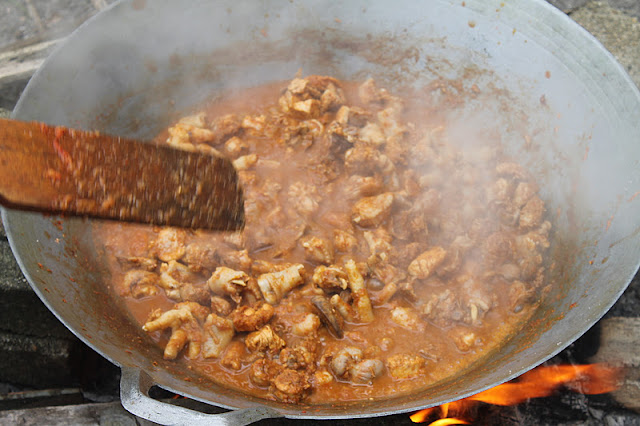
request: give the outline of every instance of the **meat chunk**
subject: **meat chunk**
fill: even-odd
[[[120,295],[131,295],[135,298],[141,298],[143,297],[157,294],[158,290],[156,286],[159,282],[159,278],[155,273],[144,270],[131,270],[126,273],[123,279],[120,291]]]
[[[203,348],[203,356],[206,358],[219,358],[223,352],[230,343],[235,333],[232,322],[229,318],[224,318],[212,313],[207,316],[204,326],[206,337]]]
[[[457,321],[461,321],[464,317],[464,313],[461,308],[459,302],[452,291],[447,289],[439,293],[433,294],[423,307],[422,312],[425,317],[433,322],[440,327],[446,327]]]
[[[199,277],[191,272],[186,266],[176,261],[171,260],[167,263],[163,263],[160,268],[159,285],[164,289],[167,296],[173,300],[182,301],[181,288],[188,283],[193,283],[199,279]]]
[[[364,279],[358,270],[355,262],[351,259],[345,263],[345,269],[347,274],[349,287],[351,291],[351,295],[353,299],[353,309],[356,315],[357,320],[362,323],[371,323],[374,319],[374,315],[368,293],[364,285]]]
[[[253,306],[242,306],[237,308],[231,315],[234,327],[238,331],[255,331],[262,327],[270,321],[274,314],[274,308],[270,304],[263,302],[259,302]]]
[[[375,196],[362,198],[353,206],[352,219],[355,224],[365,227],[375,227],[380,225],[389,215],[394,198],[392,193],[385,193]]]
[[[348,172],[353,174],[370,175],[378,172],[388,176],[395,168],[393,162],[384,154],[379,151],[376,147],[363,142],[361,143],[355,143],[354,147],[347,150],[344,155],[344,163]]]
[[[290,186],[288,192],[289,201],[299,213],[305,217],[311,216],[319,207],[319,201],[316,187],[299,181]]]
[[[312,313],[309,313],[304,315],[300,321],[295,323],[291,330],[295,335],[302,336],[308,336],[314,334],[319,328],[321,324],[320,319],[318,316]]]
[[[545,208],[544,203],[539,197],[535,196],[531,197],[522,208],[520,212],[519,221],[519,226],[522,228],[532,228],[540,226],[545,212]]]
[[[190,358],[196,358],[200,352],[203,339],[202,326],[200,325],[205,319],[208,313],[208,309],[194,302],[183,302],[175,305],[174,308],[163,313],[155,312],[143,326],[143,330],[150,333],[158,330],[171,329],[171,336],[164,350],[164,359],[175,359],[180,351],[188,344],[187,356]]]
[[[421,376],[425,374],[426,359],[418,355],[403,353],[400,354],[392,355],[387,360],[387,368],[392,377],[396,379],[407,379]]]
[[[266,352],[277,353],[287,343],[273,330],[271,326],[267,325],[258,330],[251,333],[245,338],[245,344],[248,349],[253,352]]]
[[[173,228],[163,228],[158,234],[156,239],[153,245],[153,249],[156,257],[164,262],[168,262],[174,260],[180,260],[184,255],[186,250],[185,243],[185,239],[186,235],[184,230]]]
[[[272,383],[273,393],[276,398],[287,403],[295,403],[299,402],[306,397],[311,386],[311,384],[306,374],[302,372],[291,369],[284,369],[281,373],[276,376]]]
[[[301,244],[305,251],[305,255],[308,260],[319,263],[330,264],[333,262],[334,257],[333,248],[330,241],[325,239],[313,236],[312,236],[301,239]]]
[[[344,184],[343,190],[344,194],[347,199],[356,199],[364,197],[373,196],[379,194],[384,189],[384,184],[380,176],[367,176],[353,175],[348,178]]]
[[[320,265],[315,268],[312,278],[312,282],[319,287],[328,292],[344,290],[348,288],[348,280],[347,274],[343,269],[335,265],[326,266]]]
[[[210,272],[214,271],[216,267],[220,265],[220,256],[218,252],[219,249],[215,246],[211,244],[198,242],[192,242],[186,246],[185,253],[182,260],[189,266],[189,268],[195,272],[209,271]]]
[[[238,133],[241,128],[241,124],[240,120],[236,114],[227,114],[215,118],[211,123],[211,129],[215,135],[216,140],[222,141]]]
[[[356,347],[348,346],[341,349],[333,356],[329,365],[330,368],[337,377],[341,377],[345,376],[349,369],[349,368],[362,360],[363,354],[362,350]]]
[[[478,345],[482,343],[481,339],[478,338],[474,332],[468,329],[464,328],[455,328],[450,331],[450,336],[454,342],[457,348],[462,352],[466,352],[470,351],[473,347]]]
[[[208,289],[203,285],[197,285],[189,283],[186,283],[179,288],[180,300],[185,301],[195,302],[200,304],[204,306],[210,306],[211,302],[211,295]]]
[[[243,343],[239,341],[232,341],[227,347],[220,361],[220,365],[226,368],[237,371],[241,370],[243,366],[243,360],[246,359],[247,352]]]
[[[447,253],[444,248],[437,246],[426,251],[421,254],[411,262],[408,268],[408,271],[410,275],[419,279],[424,279],[428,278],[445,259]]]
[[[117,257],[118,262],[121,267],[125,270],[137,269],[152,272],[156,269],[157,265],[157,260],[149,258],[136,256],[127,256],[123,257]]]
[[[353,251],[357,247],[358,241],[356,237],[351,233],[343,230],[335,229],[333,232],[333,242],[334,248],[338,251],[345,253],[349,253]]]
[[[425,325],[420,319],[418,314],[412,308],[406,307],[401,307],[397,306],[392,309],[390,313],[390,317],[393,322],[399,325],[404,328],[414,331],[424,331]]]
[[[365,359],[353,365],[349,369],[348,373],[351,381],[356,384],[371,384],[373,380],[381,375],[384,370],[384,365],[382,361],[378,359]]]
[[[241,298],[241,292],[247,284],[249,277],[246,273],[225,267],[218,267],[207,281],[207,284],[213,293],[222,296],[228,296],[237,303],[239,303]]]
[[[270,273],[260,275],[257,279],[258,284],[265,300],[269,303],[273,305],[279,302],[286,293],[295,287],[303,283],[304,266],[301,264],[295,264],[281,271]]]
[[[211,142],[215,140],[215,134],[209,129],[205,128],[205,117],[203,113],[182,118],[173,126],[168,129],[169,136],[166,142],[170,145],[180,149],[184,149],[191,150],[193,144],[198,144],[206,142]]]

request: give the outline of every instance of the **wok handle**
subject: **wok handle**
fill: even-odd
[[[136,368],[128,367],[122,367],[120,390],[121,403],[126,410],[136,416],[163,425],[212,425],[226,426],[247,425],[260,420],[268,418],[283,417],[280,413],[268,407],[260,406],[226,412],[219,414],[207,414],[155,400],[148,395],[149,390],[154,384],[150,376]]]

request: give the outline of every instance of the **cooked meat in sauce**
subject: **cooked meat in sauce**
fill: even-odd
[[[550,225],[534,179],[522,165],[502,155],[498,145],[461,149],[447,139],[446,124],[428,118],[429,110],[409,95],[400,98],[370,80],[357,84],[322,76],[311,76],[230,95],[196,114],[183,118],[157,138],[177,148],[214,153],[232,158],[245,191],[246,229],[240,233],[220,233],[102,223],[97,241],[105,250],[113,272],[113,292],[136,322],[164,352],[164,358],[184,362],[214,381],[268,398],[291,403],[313,403],[383,397],[422,388],[458,372],[501,344],[534,310],[546,285],[545,270]]]

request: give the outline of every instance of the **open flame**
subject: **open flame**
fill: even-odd
[[[410,419],[416,423],[422,423],[437,415],[441,418],[432,422],[429,426],[439,426],[469,424],[470,420],[464,418],[466,413],[476,404],[480,402],[503,406],[516,405],[529,399],[549,396],[557,387],[564,386],[576,392],[587,394],[598,394],[610,392],[618,388],[618,384],[621,378],[622,369],[600,364],[590,364],[586,365],[560,365],[539,367],[524,374],[514,381],[502,384],[467,398],[419,411],[411,415]]]

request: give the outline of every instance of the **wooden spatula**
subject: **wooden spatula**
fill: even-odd
[[[215,156],[183,151],[124,138],[48,125],[42,123],[0,119],[0,203],[11,208],[49,212],[161,225],[220,230],[238,230],[244,226],[243,197],[235,169],[229,160]]]

